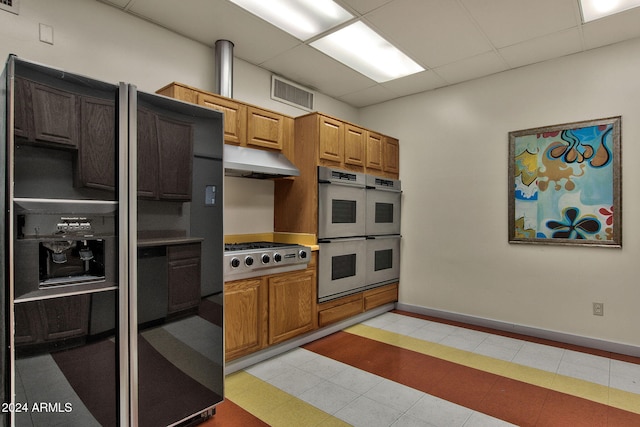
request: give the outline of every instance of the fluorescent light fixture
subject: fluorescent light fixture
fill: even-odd
[[[331,0],[229,0],[253,14],[274,25],[303,41],[309,39],[353,18],[353,15]]]
[[[640,6],[640,0],[580,0],[583,22],[585,23],[611,15],[634,8]]]
[[[362,22],[357,22],[310,43],[310,45],[379,83],[395,79],[419,72],[424,69]]]

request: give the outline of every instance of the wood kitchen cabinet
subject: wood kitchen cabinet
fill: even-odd
[[[371,289],[355,294],[322,303],[317,305],[318,326],[323,327],[354,316],[372,309],[398,300],[398,283],[395,283]]]
[[[14,305],[16,321],[15,342],[17,347],[24,346],[51,343],[67,339],[82,338],[88,334],[89,322],[90,294],[72,296],[19,303]]]
[[[197,93],[197,104],[220,111],[224,113],[224,139],[225,143],[233,145],[241,145],[246,141],[247,121],[247,106],[238,102],[209,94],[205,93]]]
[[[268,312],[266,279],[262,277],[226,282],[224,296],[225,307],[224,311],[225,351],[225,360],[231,360],[249,354],[264,348],[267,344]]]
[[[194,243],[183,245],[172,245],[167,247],[168,267],[168,314],[170,315],[192,309],[198,307],[201,297],[201,243]]]
[[[116,152],[116,109],[114,100],[75,94],[15,76],[14,82],[16,90],[15,107],[15,135],[17,140],[56,149],[72,150],[77,153],[74,175],[76,186],[93,188],[110,191],[115,191],[115,172],[114,168]]]
[[[15,76],[14,82],[16,90],[15,107],[15,122],[16,136],[25,138],[33,142],[56,146],[60,148],[77,148],[79,139],[79,123],[78,119],[79,111],[78,96],[70,92],[64,91],[39,83]]]
[[[371,172],[373,170],[381,172],[383,169],[383,136],[379,134],[373,132],[367,131],[366,148],[366,164],[367,172]]]
[[[33,122],[31,90],[32,82],[16,76],[14,79],[14,135],[18,138],[33,139]]]
[[[250,106],[247,109],[247,145],[256,148],[261,148],[272,149],[278,151],[282,151],[284,146],[284,134],[285,130],[284,117],[280,114],[259,108]]]
[[[115,190],[115,159],[116,151],[115,136],[116,111],[114,101],[88,97],[80,97],[81,138],[78,147],[78,173],[81,186],[113,191]]]
[[[383,171],[390,177],[397,177],[399,173],[399,143],[398,139],[386,136],[383,139]]]
[[[158,148],[155,121],[155,114],[149,110],[139,107],[138,106],[137,115],[137,193],[139,198],[155,199],[159,198],[158,183],[159,169]]]
[[[305,270],[286,273],[270,276],[268,280],[269,294],[269,345],[285,341],[303,333],[313,330],[317,327],[316,318],[316,303],[317,297],[315,252],[311,261]]]
[[[293,161],[294,119],[288,116],[233,99],[192,87],[181,83],[174,82],[156,91],[156,93],[218,110],[224,113],[225,143],[235,145],[282,152],[287,157]]]
[[[137,181],[139,198],[182,201],[190,201],[192,190],[192,161],[193,145],[192,124],[165,117],[143,108],[138,108],[137,128],[138,148],[138,164]]]
[[[159,195],[159,199],[191,201],[192,185],[193,131],[191,124],[159,115],[156,115],[156,123],[158,146]]]
[[[356,126],[328,116],[317,114],[314,118],[319,122],[310,124],[313,128],[316,124],[318,128],[318,138],[317,142],[318,150],[318,164],[325,166],[358,171],[364,171],[365,145],[365,139],[366,131]]]
[[[306,269],[284,273],[226,282],[224,295],[225,303],[225,357],[227,361],[250,354],[271,345],[276,344],[317,328],[316,311],[317,292],[316,269],[316,255],[314,252]]]

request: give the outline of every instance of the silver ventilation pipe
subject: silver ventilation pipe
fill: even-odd
[[[234,45],[231,41],[225,40],[217,40],[215,43],[215,93],[226,97],[233,98],[233,49]]]

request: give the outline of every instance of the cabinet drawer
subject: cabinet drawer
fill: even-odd
[[[328,325],[353,316],[363,312],[363,303],[362,294],[355,295],[339,299],[334,301],[330,301],[319,306],[318,317],[318,326],[321,327]]]
[[[170,261],[192,258],[200,258],[201,246],[199,243],[179,245],[168,246],[168,257]]]
[[[364,292],[364,310],[366,311],[374,308],[388,303],[398,301],[398,284],[392,284]]]

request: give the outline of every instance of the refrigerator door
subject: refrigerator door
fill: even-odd
[[[5,309],[8,315],[9,367],[7,398],[16,410],[10,413],[10,423],[21,426],[52,425],[112,426],[122,424],[119,414],[122,383],[120,373],[122,345],[118,331],[118,304],[122,282],[120,259],[128,258],[113,219],[121,214],[119,183],[115,162],[120,156],[118,139],[127,122],[117,118],[127,107],[123,85],[114,85],[10,57],[7,68],[9,111],[5,112],[8,140],[3,145],[6,150],[7,183],[2,183],[8,194],[6,239],[10,243],[7,261],[9,283]],[[79,212],[76,207],[81,206],[109,206],[109,219]],[[94,231],[102,224],[109,224],[100,238],[95,238]],[[16,280],[28,277],[30,282],[20,282],[20,288],[30,291],[16,292]],[[87,275],[96,270],[101,274]]]
[[[131,402],[132,424],[142,426],[172,425],[211,415],[216,404],[221,402],[224,394],[223,347],[222,262],[223,252],[222,205],[223,187],[222,146],[223,142],[222,113],[156,95],[139,92],[132,86],[130,110],[131,135],[130,140],[131,176],[137,179],[130,193],[131,234],[137,237],[137,258],[132,260],[138,287],[131,290],[131,300],[138,302],[130,306],[130,317],[136,326],[136,339],[131,341],[132,391]],[[152,260],[163,276],[152,280],[145,266]],[[161,300],[165,310],[149,310],[147,306]],[[151,258],[145,254],[163,254]]]

